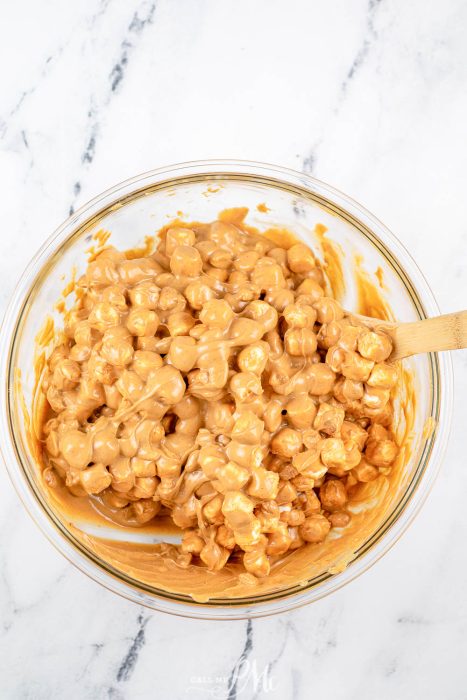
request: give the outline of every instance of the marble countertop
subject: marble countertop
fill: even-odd
[[[444,312],[466,307],[467,255],[467,41],[467,5],[465,0],[434,2],[423,0],[253,0],[84,0],[74,2],[20,0],[0,8],[0,189],[0,304],[3,309],[15,283],[34,251],[69,212],[112,184],[140,172],[179,161],[227,156],[273,162],[308,172],[355,197],[393,230],[418,262]],[[272,698],[305,700],[314,696],[338,700],[466,698],[467,606],[465,396],[467,388],[467,352],[453,356],[456,391],[452,434],[442,472],[424,509],[400,542],[369,572],[329,598],[286,615],[250,622],[201,622],[151,613],[106,591],[69,565],[37,530],[14,493],[4,470],[0,470],[0,698],[5,699],[91,699]]]

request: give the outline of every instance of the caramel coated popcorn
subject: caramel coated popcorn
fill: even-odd
[[[134,259],[109,246],[92,261],[79,281],[76,306],[66,315],[65,342],[56,347],[49,358],[43,384],[49,409],[44,426],[44,477],[49,485],[64,483],[73,495],[99,499],[129,525],[141,525],[167,513],[183,532],[179,561],[182,566],[197,564],[218,572],[229,560],[242,561],[246,571],[260,578],[268,575],[274,559],[309,543],[322,543],[332,528],[345,528],[352,518],[346,507],[353,489],[388,472],[398,453],[390,428],[392,417],[390,393],[398,374],[388,360],[392,349],[390,337],[357,324],[325,290],[324,276],[311,250],[301,242],[284,249],[239,225],[219,220],[209,224],[176,226],[162,231],[158,248],[154,254]]]

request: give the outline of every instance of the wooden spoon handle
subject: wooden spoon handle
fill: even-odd
[[[467,348],[467,310],[453,313],[412,323],[403,323],[394,327],[391,333],[395,342],[395,348],[391,359],[399,359],[421,353]]]

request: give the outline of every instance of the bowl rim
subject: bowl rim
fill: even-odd
[[[207,178],[234,175],[248,177],[266,176],[285,184],[295,184],[310,193],[318,193],[347,212],[358,221],[365,219],[365,226],[395,259],[417,293],[424,314],[435,315],[440,313],[429,284],[406,248],[387,227],[364,207],[338,189],[307,174],[277,165],[246,160],[211,159],[179,163],[144,172],[114,185],[85,203],[64,221],[45,241],[26,267],[11,296],[3,318],[0,335],[0,380],[5,391],[4,400],[0,402],[0,450],[11,481],[26,510],[53,546],[77,568],[108,589],[136,603],[170,614],[201,619],[245,619],[271,615],[297,608],[326,596],[354,580],[386,554],[408,528],[426,500],[438,473],[447,445],[450,429],[453,399],[453,377],[450,353],[434,354],[440,387],[439,414],[442,418],[434,434],[431,452],[410,500],[404,505],[395,519],[372,547],[343,572],[330,577],[315,587],[283,595],[277,599],[241,604],[205,606],[148,594],[126,583],[81,550],[56,526],[31,487],[27,475],[13,444],[9,405],[12,394],[10,387],[10,361],[15,342],[15,337],[25,304],[43,267],[62,246],[94,214],[122,200],[122,195],[132,195],[152,184],[168,181],[181,182],[184,176],[202,175]]]

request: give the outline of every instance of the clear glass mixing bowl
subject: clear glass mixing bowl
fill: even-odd
[[[386,288],[386,298],[399,321],[411,321],[438,314],[439,310],[426,281],[407,251],[382,223],[354,201],[331,187],[304,174],[269,165],[247,162],[213,161],[187,163],[153,171],[124,182],[100,195],[77,211],[47,240],[26,269],[12,297],[3,322],[0,353],[0,376],[4,394],[1,403],[1,449],[11,479],[27,510],[51,542],[79,569],[109,589],[138,603],[169,613],[201,618],[231,619],[267,615],[285,611],[319,599],[346,584],[371,566],[393,545],[409,525],[430,491],[441,462],[449,433],[452,396],[452,370],[449,353],[419,356],[405,361],[413,377],[417,398],[416,411],[411,440],[411,455],[392,510],[371,536],[358,549],[354,560],[343,572],[332,575],[325,572],[301,585],[241,600],[215,599],[206,604],[198,604],[186,596],[171,594],[142,583],[103,561],[74,536],[44,494],[23,411],[31,412],[35,382],[34,369],[35,340],[47,314],[52,313],[58,326],[62,318],[53,309],[74,266],[80,275],[86,267],[88,250],[97,229],[110,230],[112,244],[123,249],[134,247],[181,212],[185,220],[214,220],[221,209],[246,205],[250,211],[247,222],[262,229],[277,225],[289,228],[313,245],[312,233],[316,223],[327,225],[330,239],[338,242],[350,262],[356,253],[364,259],[366,268],[372,273],[379,267],[383,270]],[[345,308],[355,308],[356,289],[350,273],[346,281]],[[424,428],[431,417],[434,430],[428,431]],[[21,392],[17,381],[18,371],[21,375]]]

